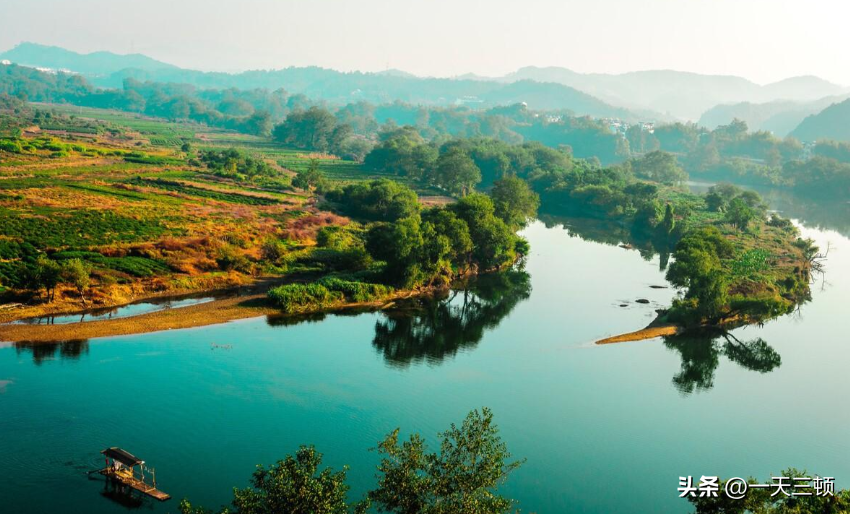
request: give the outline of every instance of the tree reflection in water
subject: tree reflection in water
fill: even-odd
[[[719,357],[723,355],[743,368],[761,373],[767,373],[781,366],[781,356],[762,339],[758,338],[748,341],[741,341],[730,333],[723,331],[705,331],[697,333],[691,333],[663,338],[665,346],[680,353],[682,361],[681,371],[673,377],[674,386],[684,394],[710,390],[713,386],[714,373],[719,364]]]
[[[389,364],[396,367],[406,367],[419,362],[438,363],[462,350],[475,347],[481,340],[487,330],[493,330],[522,301],[530,297],[531,287],[529,275],[522,271],[510,271],[480,277],[469,284],[465,289],[453,290],[447,298],[415,301],[414,308],[383,313],[387,317],[376,322],[373,345],[384,357]]]
[[[78,360],[83,353],[88,354],[89,348],[89,344],[88,340],[82,339],[72,340],[49,342],[22,341],[14,343],[14,347],[19,355],[23,352],[28,351],[32,353],[34,364],[40,365],[47,360],[55,360],[58,351],[59,358],[65,360],[69,359]]]
[[[600,219],[553,215],[548,214],[539,216],[539,220],[548,228],[560,227],[567,231],[569,237],[577,237],[583,240],[614,246],[628,245],[627,247],[638,251],[641,257],[646,261],[652,260],[655,256],[659,254],[659,270],[665,271],[669,262],[671,250],[671,242],[667,240],[658,240],[648,235],[629,230],[621,223]]]

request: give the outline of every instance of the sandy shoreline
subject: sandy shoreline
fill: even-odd
[[[665,336],[676,335],[682,331],[681,327],[674,325],[661,325],[657,326],[652,326],[636,331],[606,338],[598,341],[594,344],[601,345],[645,340]]]
[[[378,310],[393,306],[396,300],[433,295],[436,290],[400,291],[379,301],[360,303],[345,303],[321,309],[290,314],[284,314],[268,300],[266,293],[272,283],[264,283],[247,288],[250,293],[177,308],[165,309],[139,315],[103,320],[51,325],[8,324],[0,325],[0,343],[31,342],[54,342],[146,333],[177,329],[193,328],[264,316],[298,316],[323,312],[329,313],[353,309]]]
[[[245,296],[228,298],[185,307],[161,310],[136,316],[78,323],[47,325],[35,325],[17,324],[0,326],[0,341],[11,342],[52,342],[68,340],[135,334],[174,329],[189,328],[272,314],[278,314],[280,311],[267,304],[265,294],[256,294]]]

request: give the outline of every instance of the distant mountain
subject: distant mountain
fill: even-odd
[[[805,102],[848,92],[836,85],[815,77],[796,77],[764,86],[733,76],[705,75],[667,70],[634,72],[621,74],[585,74],[558,67],[526,67],[502,77],[491,78],[470,74],[452,78],[421,78],[395,68],[380,73],[342,72],[316,67],[289,68],[278,70],[249,71],[236,74],[187,70],[140,55],[121,55],[105,52],[81,54],[55,47],[24,43],[0,56],[20,64],[69,70],[86,75],[96,85],[102,87],[121,87],[126,77],[147,81],[191,84],[199,88],[279,89],[337,103],[365,100],[375,103],[401,101],[434,105],[462,104],[488,106],[524,101],[533,109],[567,110],[576,114],[600,117],[616,116],[632,121],[698,120],[704,112],[722,104],[763,103],[781,100]],[[804,110],[800,112],[777,109],[776,131],[787,131],[806,115],[814,111]],[[760,119],[766,115],[753,116]]]
[[[21,65],[49,68],[58,70],[62,69],[93,77],[106,76],[126,68],[132,68],[149,71],[177,69],[176,66],[162,62],[140,54],[134,54],[122,55],[104,51],[82,54],[57,47],[24,42],[7,51],[0,54],[0,60],[8,60]]]
[[[504,77],[506,81],[529,80],[561,83],[578,89],[613,104],[632,108],[642,108],[665,113],[687,120],[698,120],[704,111],[718,105],[745,102],[766,102],[776,100],[806,101],[843,93],[842,87],[815,77],[796,77],[765,86],[761,86],[743,78],[732,76],[708,75],[667,70],[633,72],[621,74],[581,74],[565,68],[553,67],[526,67]]]
[[[797,128],[792,131],[791,135],[803,141],[815,141],[823,139],[828,139],[840,141],[850,141],[850,99],[830,105],[817,114],[806,117]]]
[[[791,132],[808,116],[816,114],[832,104],[846,100],[850,95],[831,96],[808,102],[780,101],[761,103],[742,102],[737,104],[721,105],[715,106],[704,113],[697,123],[712,130],[721,125],[726,125],[735,119],[746,121],[751,130],[763,130],[771,132],[780,137],[785,137]]]
[[[83,74],[99,87],[121,88],[126,77],[144,81],[190,84],[198,88],[285,89],[289,92],[337,103],[347,103],[363,100],[380,104],[399,100],[415,104],[444,105],[464,104],[474,107],[488,107],[513,103],[525,102],[533,109],[560,110],[597,117],[618,117],[629,120],[641,118],[656,119],[653,113],[632,113],[627,109],[613,106],[590,95],[561,84],[520,81],[513,83],[483,79],[420,78],[403,71],[393,69],[378,73],[342,72],[316,67],[289,68],[278,70],[262,70],[237,73],[204,72],[179,68],[141,55],[120,55],[104,52],[81,54],[55,47],[24,43],[5,53],[1,57],[19,64],[68,70]]]
[[[762,87],[763,94],[774,99],[797,100],[812,100],[821,99],[825,97],[838,95],[848,91],[845,90],[847,89],[814,76],[800,76],[786,79],[781,81],[766,85]]]
[[[598,117],[635,118],[634,114],[627,109],[610,105],[588,94],[571,87],[555,83],[544,83],[528,80],[508,84],[483,94],[483,99],[489,104],[512,104],[524,102],[536,110],[555,110],[568,109],[577,113],[593,113]]]
[[[416,78],[416,76],[408,72],[402,70],[396,69],[388,69],[383,71],[377,72],[374,74],[382,76],[389,76],[407,78]]]

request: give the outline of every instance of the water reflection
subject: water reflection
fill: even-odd
[[[149,502],[144,499],[127,486],[115,482],[110,480],[106,480],[103,488],[100,493],[102,497],[115,504],[119,507],[128,510],[136,510],[147,506],[147,510],[153,510]]]
[[[531,287],[529,275],[521,270],[484,276],[469,284],[466,289],[452,291],[449,297],[441,300],[418,301],[413,311],[405,310],[385,313],[386,318],[376,322],[373,346],[393,367],[406,367],[419,362],[438,363],[462,350],[475,347],[481,340],[486,332],[493,329],[521,302],[530,297]]]
[[[89,344],[88,340],[82,339],[71,340],[52,342],[22,341],[14,343],[14,346],[18,355],[24,352],[28,352],[32,353],[33,361],[36,365],[40,365],[45,361],[57,359],[57,352],[59,358],[65,360],[67,359],[76,360],[84,353],[87,355],[89,351]]]
[[[190,297],[154,299],[130,304],[118,307],[96,308],[73,314],[44,316],[19,320],[10,323],[12,324],[45,325],[80,323],[90,321],[108,320],[136,316],[167,309],[185,307],[209,302],[215,300],[217,296],[203,295]]]
[[[766,374],[781,366],[781,356],[760,337],[749,341],[741,341],[729,332],[719,331],[704,331],[700,332],[664,337],[664,344],[667,348],[679,352],[682,360],[681,371],[672,378],[673,385],[684,395],[710,390],[714,385],[714,375],[720,360],[720,356],[725,356],[731,361],[746,369]]]
[[[850,237],[850,201],[818,201],[802,198],[784,191],[771,190],[761,192],[770,205],[784,216],[797,220],[805,226],[811,228],[831,230],[835,231],[846,237]]]
[[[784,216],[797,220],[808,228],[816,228],[822,230],[833,230],[846,237],[850,237],[850,203],[846,200],[834,200],[816,199],[799,195],[787,189],[775,188],[760,186],[751,186],[739,185],[739,187],[756,191],[763,197],[772,208]],[[693,192],[703,194],[716,183],[710,182],[689,182],[688,187]]]
[[[353,308],[330,313],[322,312],[292,315],[290,314],[270,315],[266,317],[266,324],[273,327],[283,327],[299,325],[305,323],[319,323],[323,321],[329,316],[356,316],[365,312],[369,312],[374,309],[364,308]]]
[[[623,223],[606,220],[546,214],[539,217],[540,221],[548,228],[556,228],[560,227],[567,231],[570,237],[578,237],[583,240],[637,250],[644,260],[649,261],[657,255],[660,255],[659,267],[662,271],[666,269],[670,256],[670,249],[667,241],[656,241],[644,234],[637,233],[625,227]]]

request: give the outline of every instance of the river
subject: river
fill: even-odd
[[[793,314],[765,324],[734,330],[734,339],[703,337],[662,339],[597,347],[592,341],[645,326],[676,292],[650,286],[667,286],[658,258],[586,238],[594,232],[575,220],[535,221],[525,232],[533,247],[524,272],[484,280],[469,291],[411,314],[366,313],[318,317],[297,323],[260,318],[194,329],[46,345],[0,344],[0,490],[4,513],[113,513],[136,507],[145,512],[176,512],[180,497],[213,508],[229,502],[232,486],[245,486],[256,464],[268,464],[296,450],[299,444],[315,444],[330,466],[348,465],[353,498],[373,486],[377,454],[368,450],[395,427],[420,433],[436,445],[436,434],[480,406],[491,407],[512,455],[527,460],[502,489],[527,513],[688,512],[688,504],[676,497],[679,475],[768,476],[792,465],[835,478],[838,487],[850,487],[850,445],[845,436],[850,416],[842,401],[850,391],[847,307],[850,300],[850,218],[813,217],[799,208],[784,206],[785,214],[801,220],[804,234],[829,250],[826,273],[812,286],[812,299]],[[98,452],[109,445],[126,448],[156,468],[159,487],[176,498],[164,504],[132,503],[103,494],[103,483],[84,474],[103,462]]]

